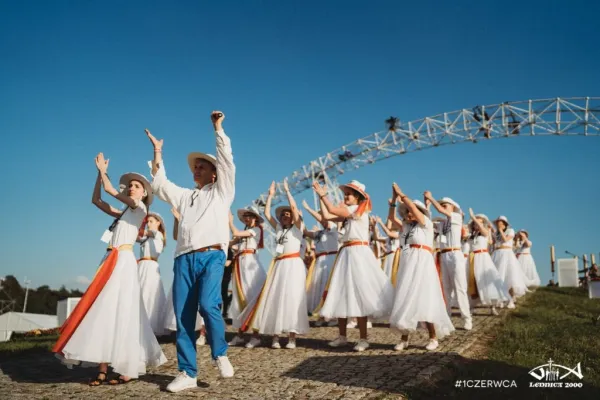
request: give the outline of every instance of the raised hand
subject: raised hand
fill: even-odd
[[[307,202],[305,201],[307,200],[303,200],[302,203],[303,208],[307,209],[308,210],[310,208]]]
[[[471,219],[475,219],[475,218],[472,208],[469,208],[469,214],[471,218]]]
[[[314,181],[312,187],[313,185],[313,190],[321,197],[326,196],[327,194],[327,192],[325,188],[321,186],[318,182]]]
[[[432,199],[432,193],[429,191],[425,191],[424,194],[423,193],[425,199],[430,200]]]
[[[269,196],[274,196],[276,192],[275,182],[273,181],[270,186],[269,191]]]
[[[398,184],[394,182],[392,186],[394,195],[399,198],[403,197],[404,194],[401,189],[398,185]]]
[[[105,161],[103,153],[99,153],[96,157],[95,159],[95,163],[99,172],[104,173],[106,173],[108,168],[109,161],[107,158]]]
[[[286,193],[289,192],[289,187],[287,178],[285,178],[283,182],[284,189]]]
[[[161,150],[163,145],[163,139],[158,140],[158,139],[155,138],[148,129],[145,129],[145,132],[152,144],[155,150]]]
[[[224,120],[225,116],[221,111],[213,111],[210,117],[214,127],[216,131],[221,130],[222,128],[222,121]]]
[[[388,198],[388,204],[389,206],[393,206],[395,203],[394,199],[390,198],[389,200]]]
[[[383,224],[383,221],[382,220],[378,215],[377,219],[377,223],[378,222],[381,224]]]

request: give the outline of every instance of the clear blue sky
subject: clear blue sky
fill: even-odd
[[[238,169],[235,208],[244,206],[278,180],[310,160],[358,138],[383,129],[385,119],[393,114],[406,121],[480,104],[493,104],[509,100],[600,95],[598,2],[521,1],[517,2],[279,1],[196,2],[192,1],[54,1],[5,1],[0,4],[0,154],[4,171],[0,174],[2,215],[0,276],[13,273],[20,281],[26,275],[34,285],[78,287],[76,276],[92,277],[105,248],[99,237],[112,220],[90,204],[96,172],[93,159],[100,150],[111,159],[109,173],[115,182],[121,173],[134,170],[148,175],[147,163],[153,152],[143,132],[144,128],[165,139],[164,156],[169,177],[181,186],[193,185],[184,157],[193,150],[214,152],[214,140],[208,115],[215,108],[226,112],[225,130],[231,137]],[[364,181],[375,202],[375,213],[384,214],[392,180],[398,182],[409,196],[420,197],[427,188],[437,196],[451,196],[463,205],[493,217],[506,214],[515,227],[529,229],[543,283],[549,279],[549,245],[556,244],[558,257],[566,250],[580,254],[600,251],[598,188],[600,138],[537,137],[444,147],[394,158],[341,177]],[[173,241],[160,259],[166,288],[171,284]],[[158,200],[153,208],[171,220],[168,207]]]

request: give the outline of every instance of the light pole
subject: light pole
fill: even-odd
[[[24,302],[23,313],[27,312],[26,311],[27,302],[28,298],[28,294],[29,286],[31,282],[29,279],[28,281],[26,276],[23,283],[26,285],[26,292]]]

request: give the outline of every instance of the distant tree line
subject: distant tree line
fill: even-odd
[[[27,306],[26,313],[56,315],[57,307],[57,302],[69,297],[80,297],[84,294],[78,290],[67,290],[64,285],[57,290],[50,289],[46,284],[35,289],[30,288],[28,294]],[[22,312],[25,298],[26,288],[22,287],[14,276],[8,274],[0,285],[0,300],[14,300],[15,304],[12,311],[18,312]],[[6,303],[2,303],[5,305],[3,312],[11,311],[10,309],[6,309]]]

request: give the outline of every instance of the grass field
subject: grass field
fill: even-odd
[[[0,342],[0,359],[5,359],[22,355],[27,353],[44,352],[49,352],[58,338],[58,335],[45,335],[47,336],[31,337],[18,336],[7,342]]]
[[[540,288],[518,304],[517,310],[506,316],[502,328],[497,332],[492,332],[484,341],[470,358],[463,358],[436,382],[430,386],[407,393],[409,398],[461,398],[510,399],[514,398],[541,399],[600,399],[600,323],[595,320],[600,314],[600,299],[589,300],[585,290],[573,288]],[[583,388],[542,389],[530,386],[530,382],[539,382],[528,373],[533,368],[547,363],[550,358],[557,364],[572,368],[581,362],[582,381],[573,376],[565,378],[564,382],[583,382]],[[518,388],[456,388],[456,380],[514,380]]]

